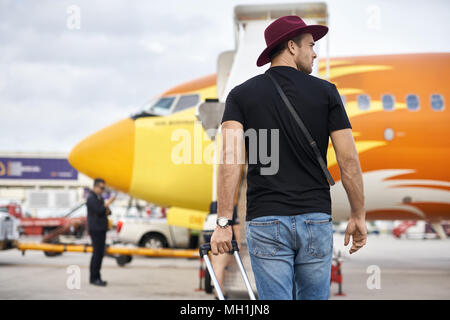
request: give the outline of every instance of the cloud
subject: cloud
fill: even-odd
[[[215,72],[216,57],[220,51],[229,49],[232,41],[231,14],[226,15],[229,20],[228,37],[229,41],[223,42],[209,34],[213,30],[224,30],[223,25],[206,12],[196,9],[191,3],[175,1],[134,1],[132,6],[128,1],[38,1],[2,1],[0,11],[0,41],[2,45],[0,56],[0,145],[0,151],[69,151],[76,143],[89,134],[109,124],[128,116],[150,98],[182,82]],[[80,8],[80,29],[67,29],[67,7],[74,4]]]
[[[3,0],[0,4],[0,110],[0,151],[31,151],[42,150],[66,152],[87,135],[130,114],[150,98],[180,83],[215,72],[218,53],[234,48],[233,8],[236,4],[274,2],[270,1],[216,1],[204,0],[124,1],[81,1],[53,0],[25,1]],[[446,17],[449,8],[448,1],[369,1],[329,0],[331,56],[392,52],[448,51],[449,23]],[[80,29],[67,29],[67,9],[71,4],[80,7]],[[381,9],[380,28],[367,29],[368,6],[376,4]],[[420,17],[428,27],[424,28],[414,19],[402,19],[397,12],[403,12],[405,16]]]
[[[141,40],[140,44],[146,49],[150,52],[153,53],[160,54],[165,52],[166,51],[166,47],[162,44],[161,43],[156,41],[154,42],[146,40]]]

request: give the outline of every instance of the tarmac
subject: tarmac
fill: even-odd
[[[19,250],[13,249],[0,252],[0,299],[120,299],[154,299],[209,300],[215,298],[210,294],[196,290],[199,286],[199,259],[134,257],[132,262],[123,267],[118,266],[114,258],[104,257],[101,277],[109,282],[107,287],[99,287],[88,284],[90,253],[75,253],[65,252],[60,256],[48,258],[41,251],[29,251],[23,256]],[[343,296],[334,295],[338,290],[337,283],[332,283],[330,291],[330,299],[450,299],[450,240],[423,239],[399,239],[384,235],[369,235],[366,246],[356,253],[349,256],[347,247],[342,253]],[[334,247],[336,251],[343,250],[343,234],[334,234]],[[230,295],[234,299],[246,299],[246,292]]]
[[[335,235],[334,242],[335,250],[339,249],[343,252],[342,261],[342,270],[343,278],[342,291],[347,295],[343,296],[335,296],[338,286],[334,282],[331,286],[330,299],[427,299],[450,299],[450,239],[443,240],[435,239],[398,239],[389,235],[369,235],[365,246],[351,256],[348,252],[350,245],[344,250],[344,235]],[[375,273],[379,273],[379,281],[374,281]]]

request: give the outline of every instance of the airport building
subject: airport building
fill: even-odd
[[[12,203],[20,204],[23,213],[28,216],[39,217],[59,216],[64,215],[84,201],[90,188],[93,184],[93,179],[79,172],[70,165],[67,159],[67,154],[50,152],[0,152],[0,206]],[[126,193],[118,192],[114,206],[113,215],[124,216],[132,215],[137,216],[144,215],[146,208],[149,204],[141,199],[130,198]]]
[[[21,205],[25,213],[34,216],[58,215],[71,208],[83,201],[86,190],[92,186],[92,179],[80,173],[71,166],[67,159],[67,154],[63,153],[52,153],[40,152],[36,153],[14,152],[0,152],[0,203],[16,202]]]

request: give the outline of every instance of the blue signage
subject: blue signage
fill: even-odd
[[[57,158],[22,158],[0,157],[0,179],[33,179],[56,180],[78,180],[78,173],[69,163],[67,159]]]

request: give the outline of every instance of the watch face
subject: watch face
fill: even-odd
[[[229,221],[225,218],[221,217],[222,218],[218,218],[218,225],[222,227],[226,226],[228,222]]]

